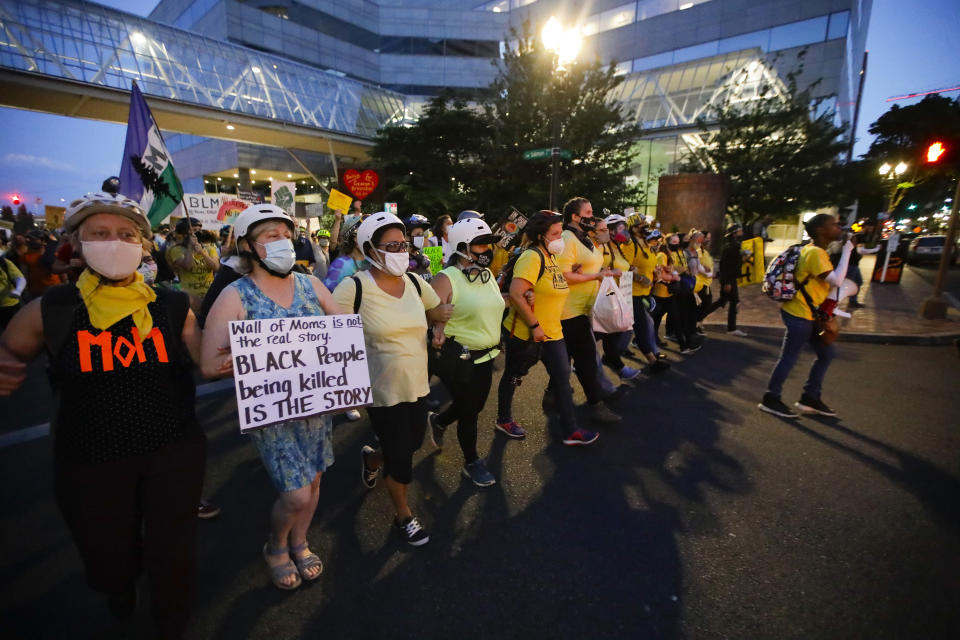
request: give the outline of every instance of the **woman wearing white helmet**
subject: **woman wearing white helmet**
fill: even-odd
[[[80,553],[89,586],[108,595],[111,612],[120,619],[132,614],[137,604],[136,581],[142,567],[150,580],[152,609],[160,637],[179,638],[184,634],[190,608],[194,574],[196,513],[205,465],[206,441],[195,416],[191,357],[199,361],[200,333],[185,293],[149,287],[139,272],[143,238],[150,236],[150,223],[138,203],[119,195],[96,193],[71,202],[65,214],[64,226],[73,236],[86,266],[75,282],[54,287],[19,311],[0,338],[0,395],[8,395],[23,382],[25,365],[46,347],[55,401],[53,421],[55,490],[58,504]]]
[[[209,378],[231,373],[231,357],[223,353],[229,349],[229,322],[235,320],[268,319],[343,313],[321,281],[313,276],[294,272],[295,254],[292,238],[295,228],[293,221],[277,205],[250,205],[237,218],[235,228],[240,259],[236,269],[246,275],[225,288],[212,307],[206,322],[203,340],[203,372]],[[269,476],[280,493],[270,513],[271,535],[262,550],[275,586],[285,590],[295,589],[305,580],[316,580],[322,571],[322,561],[310,550],[306,536],[317,505],[321,475],[333,462],[332,432],[329,414],[288,421],[252,431],[248,434],[256,446]]]
[[[498,239],[480,217],[467,217],[454,224],[449,231],[448,240],[454,252],[444,269],[430,281],[441,301],[452,304],[454,309],[449,322],[433,324],[433,332],[443,332],[444,342],[439,351],[436,372],[452,397],[452,404],[441,414],[429,413],[431,436],[436,446],[441,446],[444,432],[450,424],[457,422],[457,437],[466,462],[462,473],[478,486],[489,486],[496,482],[477,452],[477,424],[491,387],[494,358],[499,354],[500,326],[503,317],[504,299],[489,268],[493,258],[493,245]]]
[[[381,445],[378,451],[365,446],[362,451],[362,478],[367,488],[374,488],[380,467],[384,468],[386,485],[395,509],[395,526],[408,545],[419,546],[429,541],[428,535],[409,507],[407,497],[408,486],[412,480],[412,455],[422,444],[427,422],[427,410],[424,400],[429,392],[428,360],[426,340],[427,322],[447,322],[451,316],[451,304],[442,304],[435,292],[418,275],[407,273],[409,259],[404,224],[399,218],[386,212],[378,212],[366,218],[357,229],[357,244],[372,267],[342,281],[332,296],[342,306],[362,316],[374,406],[367,408],[371,423]]]

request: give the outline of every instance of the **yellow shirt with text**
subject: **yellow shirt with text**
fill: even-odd
[[[657,263],[657,254],[652,250],[641,246],[634,242],[629,242],[620,246],[632,267],[636,269],[633,281],[632,296],[644,296],[649,295],[653,286],[654,268]],[[641,282],[641,276],[646,277],[649,282],[645,284]]]
[[[591,274],[600,272],[603,265],[603,253],[601,249],[595,246],[588,248],[571,230],[563,230],[563,237],[565,245],[564,251],[558,257],[557,262],[562,273],[567,273],[573,271],[573,265],[580,265],[579,273]],[[569,285],[569,295],[563,310],[562,319],[566,319],[590,314],[599,288],[599,281],[592,280],[585,282]]]
[[[553,256],[543,252],[543,260],[534,249],[528,249],[518,259],[513,268],[513,279],[521,278],[534,285],[534,313],[548,340],[559,340],[563,338],[560,321],[565,302],[570,292],[569,286]],[[512,304],[509,312],[503,323],[504,327],[516,337],[522,340],[530,340],[531,332],[522,316],[518,315]],[[543,276],[537,278],[543,264]]]
[[[813,315],[809,305],[799,288],[802,283],[807,294],[811,299],[815,307],[819,307],[826,299],[829,294],[831,285],[817,276],[831,272],[834,268],[825,250],[813,244],[808,244],[802,248],[800,256],[795,273],[795,281],[797,285],[797,292],[794,298],[784,303],[782,308],[786,313],[809,320],[813,320]]]

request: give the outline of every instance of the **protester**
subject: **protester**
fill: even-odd
[[[300,227],[293,243],[296,256],[296,263],[310,272],[312,272],[316,260],[313,247],[308,235],[306,228]]]
[[[702,314],[703,317],[716,310],[729,304],[727,320],[727,334],[746,338],[747,333],[737,328],[737,315],[739,300],[738,285],[737,281],[741,273],[742,264],[741,241],[743,233],[740,225],[733,223],[726,228],[725,241],[721,254],[719,274],[721,291],[719,299],[713,303],[707,312]]]
[[[588,234],[596,225],[591,204],[586,198],[576,197],[565,203],[563,212],[564,228],[563,234],[564,250],[557,258],[557,262],[569,287],[569,294],[565,301],[561,317],[562,333],[567,351],[573,360],[576,375],[586,395],[593,419],[602,423],[617,423],[621,418],[603,403],[603,392],[599,383],[596,344],[590,317],[600,282],[606,275],[619,276],[620,272],[603,266],[603,251]],[[552,379],[545,399],[550,402],[554,384]]]
[[[626,218],[618,215],[611,215],[604,219],[597,219],[594,230],[590,234],[603,253],[603,265],[613,273],[619,272],[621,276],[614,276],[618,283],[622,274],[631,270],[631,265],[621,247],[621,243],[629,241],[625,228]],[[640,375],[641,371],[628,366],[623,362],[622,356],[629,349],[631,330],[614,333],[595,333],[596,338],[603,344],[602,364],[610,368],[623,380],[631,380]],[[598,373],[602,388],[606,382],[602,369]],[[614,235],[622,242],[614,241]]]
[[[857,285],[858,291],[848,297],[848,309],[859,309],[865,306],[858,301],[858,293],[863,284],[863,278],[860,268],[861,256],[879,253],[880,245],[868,249],[866,245],[875,231],[875,222],[869,219],[862,222],[862,231],[854,235],[852,239],[855,249],[851,254],[846,277]],[[831,261],[835,264],[839,261],[840,254],[831,254]]]
[[[653,293],[655,304],[652,314],[654,325],[654,330],[658,346],[665,347],[667,343],[659,341],[659,329],[664,315],[672,315],[675,325],[675,332],[673,336],[677,341],[681,354],[690,354],[698,350],[701,346],[691,344],[685,331],[677,330],[676,326],[683,327],[678,300],[681,276],[680,272],[685,268],[682,264],[678,266],[674,261],[676,255],[680,253],[678,240],[675,235],[671,236],[677,240],[674,251],[668,243],[662,243],[662,237],[659,231],[655,231],[648,236],[648,242],[657,249],[657,268],[655,272],[655,284],[653,288]]]
[[[195,396],[191,358],[199,358],[200,334],[184,293],[147,287],[137,269],[141,262],[142,238],[150,236],[150,225],[140,205],[124,197],[98,192],[71,202],[65,213],[65,229],[76,235],[86,267],[77,282],[51,288],[20,311],[0,338],[0,395],[8,395],[23,382],[26,364],[45,350],[49,355],[49,372],[54,390],[53,435],[56,500],[80,553],[89,586],[108,595],[111,613],[118,618],[130,617],[137,605],[136,582],[142,568],[147,572],[155,621],[161,638],[182,638],[189,615],[194,580],[196,509],[204,467],[206,442],[194,412]]]
[[[698,299],[698,303],[696,312],[697,332],[703,333],[702,321],[711,308],[712,304],[712,293],[711,286],[714,275],[714,264],[712,256],[705,247],[710,242],[710,232],[702,232],[692,229],[689,235],[690,239],[690,248],[697,253],[698,261],[698,270],[696,277],[695,293]]]
[[[440,414],[429,412],[430,434],[435,446],[442,446],[444,432],[451,423],[457,422],[457,437],[466,463],[461,472],[478,486],[490,486],[496,481],[477,452],[478,419],[491,389],[494,358],[499,354],[500,326],[503,316],[504,300],[489,268],[493,255],[492,245],[499,239],[479,217],[471,217],[457,222],[450,228],[449,241],[454,251],[446,267],[435,276],[431,283],[440,300],[453,306],[453,314],[446,323],[434,323],[432,331],[443,333],[444,339],[437,355],[436,372],[451,396],[452,404]]]
[[[514,263],[509,288],[510,310],[503,322],[505,355],[504,370],[498,388],[497,429],[511,438],[524,438],[526,432],[513,420],[512,409],[514,393],[531,367],[541,360],[550,377],[553,403],[559,409],[559,422],[563,432],[563,445],[580,446],[590,444],[597,440],[598,433],[577,427],[570,383],[570,359],[564,337],[561,318],[569,292],[569,286],[556,260],[565,248],[561,215],[551,211],[542,211],[530,218],[524,231],[530,245]],[[597,369],[594,359],[594,376]]]
[[[50,232],[34,229],[26,234],[26,251],[19,255],[19,266],[26,276],[27,282],[27,290],[30,298],[39,297],[48,289],[63,282],[64,277],[53,272],[52,267],[55,261],[56,238],[51,237]]]
[[[295,231],[294,221],[278,206],[262,204],[248,206],[237,218],[235,228],[240,259],[235,270],[245,275],[224,289],[211,308],[203,336],[203,373],[211,378],[232,372],[231,357],[223,352],[229,348],[229,321],[286,318],[344,313],[323,284],[314,277],[292,271],[296,258],[292,239]],[[248,432],[279,495],[273,505],[270,516],[271,533],[261,552],[270,569],[273,584],[279,589],[290,590],[319,577],[323,566],[319,557],[310,550],[306,536],[317,506],[321,475],[334,462],[331,421],[327,414],[282,422]]]
[[[632,291],[632,297],[634,316],[634,343],[640,350],[643,357],[650,367],[650,373],[658,373],[670,368],[669,364],[660,352],[653,318],[651,314],[655,301],[651,293],[654,283],[657,264],[657,252],[647,244],[648,231],[645,224],[638,222],[630,226],[630,239],[620,245],[634,272]],[[661,236],[659,231],[649,232],[652,242],[657,243]]]
[[[679,343],[679,334],[683,334],[684,339],[689,346],[685,353],[691,353],[697,350],[702,339],[695,334],[697,307],[694,291],[696,284],[696,276],[699,266],[699,255],[690,251],[686,240],[681,241],[680,234],[672,234],[668,238],[668,245],[673,263],[680,274],[680,278],[675,296],[676,300],[677,312],[673,320],[672,332]],[[668,330],[672,327],[668,324]]]
[[[449,304],[442,304],[435,291],[416,275],[406,273],[409,261],[404,225],[397,217],[383,211],[369,216],[356,231],[356,244],[372,267],[342,281],[332,296],[345,309],[359,313],[362,317],[374,405],[368,408],[371,424],[379,440],[380,450],[364,447],[362,451],[363,481],[368,488],[373,488],[380,467],[384,470],[385,482],[395,510],[394,525],[405,541],[413,547],[429,542],[429,535],[410,509],[407,498],[408,487],[412,480],[412,456],[422,443],[427,423],[427,408],[424,401],[429,391],[428,359],[426,342],[427,320],[443,323],[449,321],[453,310]],[[440,346],[442,333],[434,334],[434,346]]]
[[[450,215],[441,215],[435,221],[432,228],[432,234],[428,241],[429,246],[441,246],[445,257],[451,255],[452,251],[449,245],[448,236],[449,229],[453,223]]]
[[[420,275],[429,281],[431,278],[431,261],[422,251],[425,243],[424,230],[429,227],[429,222],[426,217],[418,214],[414,214],[408,218],[404,222],[406,232],[410,245],[408,253],[410,258],[408,270],[413,273]]]
[[[21,308],[21,298],[26,285],[26,278],[15,264],[0,255],[0,330],[4,329],[16,313]]]
[[[76,282],[84,267],[83,261],[79,256],[79,251],[74,251],[73,242],[73,234],[65,233],[61,237],[61,241],[55,252],[55,259],[51,267],[51,271],[56,274],[64,276],[71,282]]]
[[[153,243],[149,236],[144,236],[141,240],[141,261],[137,271],[143,276],[145,283],[149,286],[155,285],[158,268],[152,254],[154,247]]]
[[[325,229],[319,229],[315,235],[315,240],[313,244],[314,262],[313,275],[322,281],[325,278],[328,272],[331,260],[330,255],[330,240],[331,232]]]
[[[175,242],[166,249],[166,260],[179,279],[180,289],[190,296],[191,309],[199,313],[205,295],[213,282],[215,273],[220,267],[219,257],[213,243],[202,243],[200,235],[202,228],[201,223],[195,219],[183,218],[175,226]]]
[[[840,287],[844,281],[854,244],[849,239],[845,240],[836,269],[831,263],[825,248],[841,237],[842,231],[835,218],[828,214],[818,214],[805,223],[805,230],[814,242],[803,247],[794,274],[798,294],[782,305],[781,314],[786,329],[779,358],[770,377],[762,402],[758,406],[763,411],[787,418],[799,417],[781,399],[784,384],[805,345],[809,344],[817,355],[796,406],[801,412],[830,416],[837,414],[820,399],[825,374],[835,354],[835,346],[822,342],[815,329],[814,313],[828,297],[831,287]]]

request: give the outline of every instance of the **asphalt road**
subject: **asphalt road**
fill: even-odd
[[[960,264],[950,266],[944,285],[944,291],[950,293],[956,300],[960,301]],[[933,285],[935,281],[938,269],[938,263],[924,263],[916,265],[912,265],[908,267],[930,284]]]
[[[913,347],[841,343],[824,399],[841,411],[842,418],[786,421],[757,412],[756,405],[776,355],[779,341],[769,338],[734,339],[713,333],[703,350],[657,378],[641,378],[610,405],[626,418],[591,447],[573,449],[560,446],[539,409],[540,367],[519,388],[517,419],[530,429],[525,442],[507,442],[492,433],[493,400],[482,417],[480,445],[500,483],[480,491],[460,478],[461,455],[453,441],[439,454],[424,447],[417,459],[411,501],[434,537],[426,547],[408,551],[391,532],[388,499],[382,486],[367,493],[359,483],[358,450],[371,436],[365,421],[336,427],[337,462],[322,482],[320,505],[309,539],[326,564],[321,579],[290,594],[270,587],[261,553],[273,491],[252,446],[238,436],[230,393],[203,397],[198,404],[211,444],[206,493],[224,508],[219,519],[199,523],[199,583],[192,637],[205,639],[270,638],[954,638],[960,626],[960,402],[956,397],[960,358],[955,347]],[[99,597],[85,588],[77,555],[51,498],[50,438],[0,449],[0,528],[4,552],[0,558],[0,617],[5,638],[146,637],[150,619],[143,612],[121,627],[112,624]],[[811,357],[804,356],[787,385],[786,399],[795,400]]]

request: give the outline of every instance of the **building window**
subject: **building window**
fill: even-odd
[[[808,44],[823,41],[826,35],[828,16],[820,16],[820,17],[771,28],[770,45],[770,50],[779,50]]]
[[[629,3],[601,13],[599,15],[599,20],[598,31],[605,31],[618,28],[635,22],[636,8],[636,3]]]
[[[841,11],[830,15],[827,36],[827,40],[846,37],[848,29],[849,19],[849,11]]]

